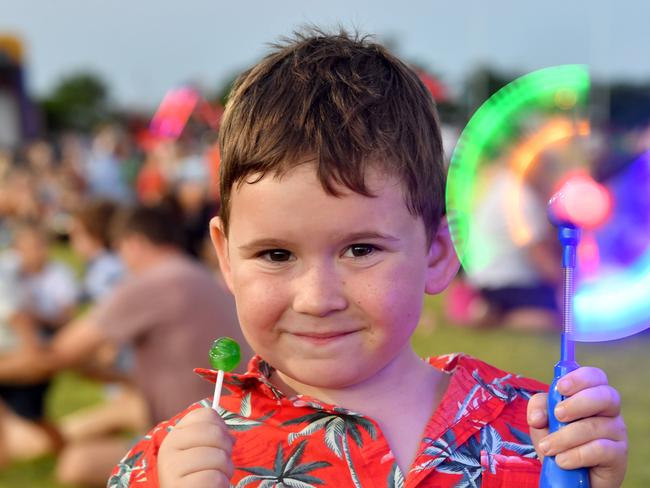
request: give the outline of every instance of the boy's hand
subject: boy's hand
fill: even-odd
[[[548,435],[547,394],[537,394],[530,399],[528,406],[528,421],[533,442],[540,459],[547,455],[555,455],[558,466],[565,469],[573,469],[581,467],[589,467],[591,488],[616,488],[621,486],[627,466],[627,441],[626,428],[620,413],[620,397],[617,391],[608,384],[606,374],[598,368],[582,367],[565,376],[558,384],[558,391],[568,398],[558,404],[555,414],[559,421],[572,423],[552,434]]]
[[[158,458],[158,466],[159,484],[161,488],[209,487],[214,488],[229,488],[234,469],[231,458],[234,441],[229,433],[225,424],[218,414],[212,408],[199,408],[192,411],[179,422],[163,441],[160,447]]]

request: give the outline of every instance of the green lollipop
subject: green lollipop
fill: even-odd
[[[221,337],[213,342],[209,352],[209,360],[212,367],[218,372],[215,384],[215,390],[212,405],[213,410],[218,409],[221,392],[224,376],[224,372],[229,372],[236,368],[240,361],[240,347],[236,341],[228,337]]]
[[[209,360],[213,369],[229,372],[235,369],[239,365],[241,352],[240,347],[236,341],[229,337],[221,337],[213,342],[209,352]]]

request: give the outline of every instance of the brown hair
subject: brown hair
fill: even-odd
[[[257,182],[269,172],[280,176],[306,160],[315,160],[317,175],[326,192],[337,196],[336,185],[342,185],[362,195],[372,196],[365,182],[366,170],[373,166],[401,179],[406,206],[411,214],[422,217],[430,241],[444,212],[444,184],[445,174],[438,120],[433,98],[414,71],[380,45],[342,30],[336,34],[327,34],[314,27],[274,45],[272,52],[238,78],[234,85],[227,103],[220,131],[221,161],[220,171],[221,217],[226,234],[228,229],[232,185],[240,185],[252,175]]]
[[[111,234],[110,230],[111,222],[115,215],[118,209],[118,205],[109,200],[101,199],[88,202],[72,215],[81,225],[87,234],[93,239],[101,243],[104,248],[111,249]]]
[[[185,242],[179,206],[169,198],[154,206],[139,204],[129,208],[123,208],[118,212],[112,222],[111,229],[111,239],[116,243],[125,237],[133,235],[140,235],[155,245],[164,246],[184,247]]]

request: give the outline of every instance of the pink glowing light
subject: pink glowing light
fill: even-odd
[[[550,210],[553,216],[559,221],[569,222],[584,229],[590,230],[601,226],[611,216],[612,208],[612,197],[607,189],[593,180],[589,175],[582,173],[574,173],[569,175],[559,184],[559,190],[549,202]]]

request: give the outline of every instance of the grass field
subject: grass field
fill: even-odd
[[[578,357],[581,364],[601,367],[607,372],[611,383],[618,389],[622,397],[624,414],[628,428],[630,441],[630,459],[628,475],[624,487],[629,488],[650,488],[650,400],[650,333],[645,333],[624,340],[601,344],[583,344],[578,347]],[[462,351],[481,358],[503,369],[549,382],[552,376],[552,370],[558,356],[558,337],[551,335],[546,336],[502,330],[476,331],[453,327],[443,323],[439,313],[439,297],[427,301],[427,309],[436,317],[438,324],[432,328],[420,328],[414,338],[414,344],[418,353],[424,356],[456,351]],[[98,386],[70,374],[65,374],[56,379],[47,410],[54,419],[66,413],[97,401],[100,397]],[[0,473],[0,488],[65,488],[53,481],[52,472],[54,461],[51,457],[14,465]]]

